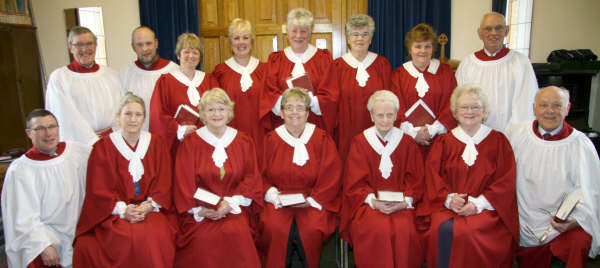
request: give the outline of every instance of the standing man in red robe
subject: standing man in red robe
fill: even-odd
[[[160,57],[157,52],[158,46],[158,42],[153,31],[149,28],[145,26],[140,26],[133,30],[131,46],[137,56],[137,60],[120,69],[119,76],[123,92],[129,91],[143,99],[146,106],[145,109],[149,113],[150,100],[157,80],[161,75],[177,69],[177,64]],[[147,116],[141,129],[148,131],[149,127],[149,116]]]

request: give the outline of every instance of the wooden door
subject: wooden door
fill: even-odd
[[[205,45],[205,55],[202,69],[207,72],[212,72],[216,65],[231,57],[230,45],[227,36],[229,24],[236,17],[247,19],[252,23],[256,34],[252,54],[261,61],[266,62],[271,52],[284,49],[288,44],[285,25],[287,12],[293,8],[302,7],[312,11],[314,18],[314,25],[311,43],[319,48],[329,49],[335,59],[346,52],[346,41],[344,27],[346,19],[350,14],[367,12],[367,0],[199,0],[200,33]]]

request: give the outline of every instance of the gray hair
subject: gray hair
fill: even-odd
[[[450,108],[454,117],[458,122],[457,114],[459,106],[458,100],[464,95],[468,94],[473,96],[477,98],[481,101],[483,110],[483,118],[482,123],[486,121],[488,117],[489,113],[489,105],[488,98],[486,94],[483,90],[481,86],[477,84],[464,84],[457,87],[453,92],[450,99]]]
[[[75,37],[83,34],[89,33],[93,36],[94,42],[95,43],[97,42],[97,38],[93,32],[89,29],[85,27],[79,26],[75,26],[71,28],[68,35],[68,44],[73,44],[73,41]]]
[[[502,19],[504,26],[506,26],[506,19],[504,15],[498,12],[492,11],[494,12],[489,12],[484,14],[482,18],[480,23],[480,27],[484,26],[483,25],[483,23],[487,17],[494,16],[500,16]]]
[[[379,90],[375,92],[369,97],[367,104],[367,111],[372,112],[375,104],[379,102],[385,102],[393,104],[396,111],[398,111],[400,107],[398,97],[392,91],[388,90]]]
[[[350,36],[352,31],[356,29],[364,27],[368,27],[369,36],[372,37],[374,33],[375,29],[375,23],[372,17],[369,16],[364,14],[356,14],[351,16],[348,20],[346,24],[346,34],[349,39]]]
[[[314,20],[313,14],[309,10],[302,8],[297,8],[290,10],[287,15],[286,21],[287,31],[289,31],[290,25],[293,25],[305,27],[309,27],[311,31],[312,31]]]
[[[198,106],[199,113],[201,121],[206,125],[206,121],[204,109],[211,103],[216,102],[227,106],[229,112],[228,117],[227,123],[231,122],[234,117],[234,107],[235,103],[231,100],[227,94],[223,89],[215,87],[203,93]]]

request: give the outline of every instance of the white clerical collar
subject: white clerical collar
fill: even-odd
[[[393,167],[393,163],[390,156],[395,150],[399,144],[403,136],[403,132],[399,129],[395,127],[389,130],[385,137],[383,139],[388,141],[385,147],[377,137],[378,135],[381,136],[377,131],[375,125],[363,131],[363,135],[369,144],[381,157],[379,167],[381,174],[384,179],[388,179],[391,173]]]
[[[287,130],[284,124],[276,128],[275,131],[281,139],[289,145],[294,148],[294,150],[292,162],[299,166],[304,166],[309,159],[309,155],[305,146],[313,135],[315,129],[315,125],[310,123],[306,123],[303,131],[302,135],[298,138],[293,137]]]
[[[377,54],[372,52],[368,52],[366,56],[362,62],[357,60],[349,51],[342,58],[347,64],[353,68],[357,69],[357,72],[355,78],[359,85],[359,86],[364,87],[370,76],[366,70],[375,60],[377,58]]]
[[[190,103],[195,107],[197,107],[199,103],[200,99],[200,95],[197,88],[203,81],[205,77],[205,73],[201,71],[195,70],[194,78],[191,81],[182,71],[178,69],[170,72],[172,76],[181,83],[188,87],[187,92],[188,99]]]
[[[259,62],[257,58],[251,56],[251,57],[248,63],[245,67],[241,65],[235,61],[234,56],[225,61],[226,65],[236,72],[241,75],[240,83],[242,92],[245,92],[252,86],[253,82],[251,75],[258,66]]]
[[[139,181],[144,173],[144,167],[141,161],[144,157],[148,150],[151,138],[151,134],[149,132],[142,130],[140,131],[140,135],[137,146],[134,152],[126,143],[122,135],[122,130],[118,130],[111,133],[109,136],[112,142],[120,153],[125,159],[129,161],[128,170],[132,178],[134,183]]]
[[[548,134],[551,136],[553,136],[557,134],[563,129],[564,125],[564,123],[561,123],[561,125],[555,129],[551,131],[547,131],[542,128],[538,122],[538,130],[541,136],[545,136],[543,135]]]
[[[210,145],[215,148],[212,154],[212,158],[214,163],[216,167],[223,168],[224,163],[228,157],[225,148],[231,144],[237,134],[237,130],[230,127],[227,127],[222,137],[218,139],[214,134],[210,132],[205,125],[196,131],[196,134]]]
[[[427,82],[424,77],[423,73],[418,70],[414,65],[412,61],[409,61],[403,64],[404,69],[414,78],[418,78],[415,87],[420,98],[423,98],[428,91],[429,87]],[[435,75],[440,65],[440,61],[436,59],[431,59],[428,67],[426,71],[430,73]]]
[[[478,152],[475,147],[476,144],[478,144],[488,136],[492,129],[485,125],[481,123],[480,127],[473,137],[469,136],[459,125],[451,131],[454,137],[466,145],[462,155],[462,158],[468,166],[472,166],[477,158]]]
[[[487,56],[492,57],[496,56],[504,47],[502,46],[500,49],[493,53],[489,52],[485,47],[483,48],[484,52]]]
[[[284,49],[284,54],[287,58],[289,60],[295,64],[292,71],[292,77],[298,77],[306,73],[305,69],[304,69],[303,65],[311,59],[316,53],[318,49],[314,46],[312,44],[308,44],[308,47],[302,55],[302,57],[298,57],[289,46]]]

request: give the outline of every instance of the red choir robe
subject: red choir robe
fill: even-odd
[[[293,163],[294,148],[287,144],[274,130],[267,134],[264,142],[270,146],[265,146],[262,171],[264,181],[263,186],[263,196],[269,188],[276,187],[281,193],[302,193],[307,197],[311,197],[322,206],[322,211],[311,206],[304,208],[283,207],[277,209],[270,203],[266,203],[260,215],[258,246],[262,255],[263,267],[284,267],[286,262],[286,253],[290,228],[295,218],[302,244],[307,258],[308,267],[319,267],[322,244],[336,229],[336,215],[340,207],[341,173],[341,163],[332,138],[323,130],[316,127],[310,139],[305,145],[309,156],[308,161],[302,166]]]
[[[150,104],[150,120],[149,131],[154,134],[161,136],[166,142],[170,149],[173,160],[176,154],[177,148],[180,142],[177,138],[177,130],[179,125],[174,116],[180,104],[185,104],[189,106],[198,113],[198,108],[190,103],[187,93],[188,86],[178,81],[171,73],[167,73],[160,76],[156,83],[154,92],[153,92]],[[217,80],[210,74],[206,74],[202,82],[197,88],[201,97],[204,92],[219,86]],[[203,124],[199,121],[197,125],[198,128]]]
[[[404,66],[398,67],[392,74],[392,87],[398,94],[400,105],[399,113],[404,116],[405,112],[415,104],[418,100],[422,100],[431,110],[435,116],[435,120],[439,121],[446,129],[449,133],[457,124],[450,110],[450,97],[457,84],[453,71],[449,65],[432,61],[425,72],[416,68],[413,69],[423,74],[424,78],[429,86],[429,89],[423,97],[419,97],[416,87],[417,79],[410,74]],[[431,146],[420,146],[424,159],[425,159]],[[435,71],[432,66],[439,65]],[[412,64],[411,61],[406,64]]]
[[[413,198],[413,207],[421,202],[424,190],[424,183],[423,178],[424,170],[423,161],[418,147],[414,140],[403,133],[399,144],[390,156],[393,166],[390,175],[386,180],[379,169],[381,157],[368,142],[362,132],[353,139],[345,166],[344,173],[343,207],[341,217],[340,236],[354,247],[355,264],[359,267],[421,267],[423,260],[423,256],[418,234],[415,225],[415,214],[414,209],[404,209],[388,215],[384,214],[365,203],[368,194],[382,190],[403,192],[405,196]]]
[[[357,68],[351,67],[344,59],[344,57],[337,58],[334,62],[336,72],[338,76],[340,94],[338,112],[338,125],[336,133],[336,140],[342,160],[345,161],[353,137],[373,125],[367,106],[368,99],[375,91],[384,89],[391,90],[391,67],[389,61],[384,57],[377,55],[375,61],[366,68],[369,77],[364,87],[360,86],[356,79]],[[399,94],[395,92],[398,97],[400,98]]]
[[[142,160],[144,168],[144,173],[138,182],[140,194],[136,196],[132,177],[128,170],[129,163],[118,150],[108,135],[95,143],[88,162],[87,176],[86,195],[76,232],[73,263],[75,267],[172,267],[175,253],[175,243],[176,227],[170,223],[164,212],[172,208],[172,177],[171,161],[167,146],[158,135],[152,135],[148,149]],[[160,212],[150,212],[142,222],[132,223],[112,213],[118,200],[130,204],[139,204],[149,198],[161,206]],[[136,146],[130,148],[135,151]]]
[[[325,49],[317,49],[316,54],[309,60],[302,65],[310,78],[314,90],[314,94],[318,99],[322,115],[318,116],[311,111],[309,115],[308,122],[312,123],[332,135],[337,122],[337,114],[339,93],[338,84],[335,78],[335,70],[331,53]],[[259,115],[262,123],[269,131],[283,124],[283,120],[278,116],[271,112],[281,94],[288,88],[286,81],[290,77],[295,64],[289,60],[283,51],[277,51],[270,54],[268,59],[265,85],[265,89],[261,99]]]
[[[225,176],[220,180],[220,169],[216,167],[211,156],[214,150],[212,146],[195,133],[186,136],[177,153],[175,164],[174,191],[174,201],[179,217],[180,235],[177,240],[177,246],[176,259],[174,267],[260,267],[260,260],[254,244],[253,233],[249,218],[262,208],[263,200],[261,195],[262,185],[256,160],[253,139],[241,132],[237,132],[235,138],[225,149],[228,157],[224,164]],[[252,199],[252,204],[248,207],[242,207],[242,214],[228,214],[225,218],[215,221],[205,218],[198,223],[188,211],[202,204],[193,197],[198,187],[223,197],[239,195]]]
[[[436,267],[438,246],[438,231],[440,224],[453,217],[453,236],[450,260],[450,267],[511,267],[514,257],[514,252],[519,242],[519,227],[516,194],[516,166],[513,152],[510,144],[502,133],[492,130],[480,143],[474,145],[478,153],[473,166],[467,166],[462,157],[466,144],[460,141],[451,133],[441,135],[432,146],[427,158],[425,175],[426,183],[426,190],[425,201],[431,216],[431,224],[426,261],[428,266]],[[484,209],[480,214],[469,216],[460,216],[443,205],[449,193],[465,193],[473,197],[484,196],[495,210]]]
[[[231,127],[249,134],[253,139],[255,144],[258,157],[262,156],[263,144],[263,140],[267,130],[259,123],[259,106],[260,98],[264,88],[264,83],[266,68],[266,64],[259,62],[257,67],[250,75],[253,81],[252,86],[243,93],[240,82],[242,75],[234,70],[225,63],[218,64],[212,73],[218,82],[221,88],[225,90],[231,100],[235,103],[234,108],[234,118],[228,123]]]

